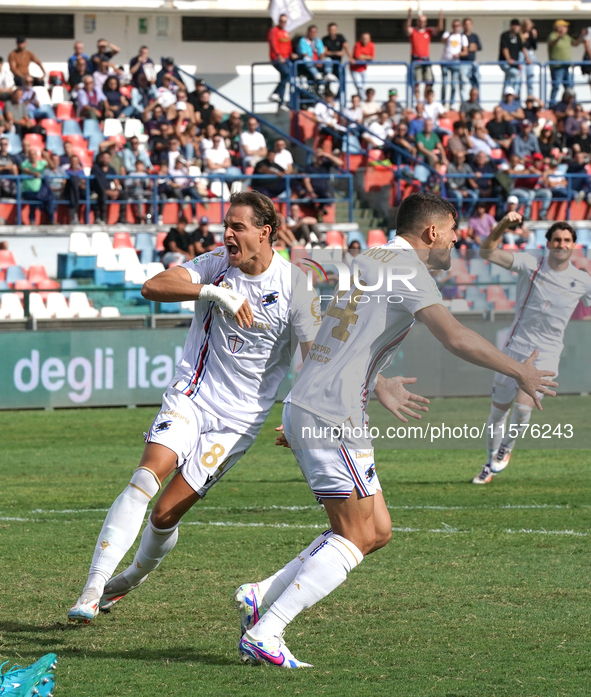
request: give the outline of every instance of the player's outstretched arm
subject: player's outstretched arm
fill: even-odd
[[[141,293],[143,297],[149,300],[159,302],[181,302],[189,300],[197,300],[209,302],[216,302],[227,312],[234,315],[240,327],[245,326],[249,328],[252,324],[253,314],[247,299],[242,295],[233,290],[209,284],[193,283],[191,275],[185,267],[177,266],[162,272],[150,279],[143,285]]]
[[[429,399],[409,392],[403,385],[416,383],[417,378],[405,378],[401,376],[390,378],[385,378],[380,374],[374,392],[380,404],[393,413],[402,423],[407,423],[409,420],[402,415],[404,414],[420,420],[422,417],[417,411],[428,412]]]
[[[513,253],[508,251],[501,250],[497,248],[503,234],[512,223],[520,223],[522,219],[521,215],[514,211],[509,211],[493,229],[488,237],[483,241],[479,252],[481,257],[491,262],[508,269],[513,265]]]
[[[432,305],[417,312],[416,316],[448,351],[466,361],[501,373],[515,379],[522,390],[532,398],[537,408],[542,411],[541,403],[536,393],[538,392],[552,396],[556,394],[551,388],[558,385],[550,379],[556,374],[548,370],[539,371],[533,364],[539,352],[535,351],[523,364],[514,360],[500,351],[480,335],[464,326],[442,305]]]

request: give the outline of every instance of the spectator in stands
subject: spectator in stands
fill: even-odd
[[[511,147],[513,140],[513,130],[510,122],[505,119],[505,112],[501,106],[495,106],[493,113],[493,119],[489,120],[486,125],[486,129],[491,137],[499,147],[504,149],[508,153]]]
[[[143,72],[138,75],[136,82],[131,91],[131,97],[132,117],[145,120],[156,105],[156,101],[158,96],[155,86],[149,82],[145,74]],[[159,104],[160,109],[163,110]]]
[[[79,87],[83,82],[85,76],[89,75],[92,77],[91,71],[89,69],[87,61],[84,57],[78,57],[76,61],[69,73],[68,83],[72,91],[73,98],[74,100]]]
[[[325,137],[330,136],[332,139],[332,148],[341,148],[341,134],[337,132],[343,130],[339,123],[339,118],[335,110],[335,98],[333,93],[327,89],[324,96],[324,101],[318,101],[311,112],[308,112],[313,121],[318,124],[318,130],[320,135]]]
[[[78,91],[78,97],[77,114],[79,118],[88,119],[102,119],[107,108],[107,102],[102,90],[95,88],[92,76],[88,75],[83,78],[83,88]]]
[[[318,220],[320,220],[320,215],[327,213],[327,201],[318,202],[314,199],[333,199],[333,193],[330,184],[330,173],[332,167],[340,168],[342,163],[340,159],[334,155],[318,149],[314,159],[304,170],[306,175],[321,175],[312,177],[304,176],[303,181],[303,185],[306,196],[312,199]]]
[[[8,151],[9,147],[9,140],[5,137],[0,137],[0,197],[3,198],[7,197],[12,198],[16,193],[16,180],[3,178],[3,175],[18,175],[19,172],[16,160]]]
[[[433,37],[441,34],[444,30],[443,10],[440,10],[438,24],[437,28],[427,26],[428,20],[425,15],[419,15],[416,28],[412,28],[412,9],[409,7],[407,19],[405,23],[405,32],[410,39],[411,47],[411,61],[421,63],[429,63],[430,59],[430,46]],[[434,82],[433,73],[430,65],[418,65],[414,68],[415,98],[419,98],[420,83],[424,82],[426,87],[432,87]]]
[[[516,131],[519,126],[519,122],[525,118],[525,115],[519,101],[516,97],[516,93],[513,87],[506,87],[504,90],[503,98],[499,105],[504,110],[504,118],[511,123]]]
[[[150,118],[145,121],[145,130],[150,139],[157,137],[162,135],[161,130],[161,126],[163,122],[169,123],[161,105],[156,102],[153,107]]]
[[[394,134],[394,129],[388,123],[389,118],[387,112],[383,111],[378,114],[378,120],[371,123],[366,132],[363,133],[362,138],[366,142],[368,149],[372,148],[382,150],[387,157],[390,147],[389,141]]]
[[[70,166],[70,159],[74,153],[73,144],[69,141],[65,141],[63,144],[64,150],[64,154],[60,156],[60,165],[66,168]]]
[[[209,124],[202,130],[202,136],[200,142],[200,155],[202,160],[206,159],[205,158],[205,152],[209,149],[213,147],[213,139],[217,132],[216,128],[213,124]]]
[[[543,187],[552,190],[552,196],[554,200],[568,200],[569,195],[568,186],[568,182],[563,172],[558,167],[558,159],[551,159],[549,168],[543,174]]]
[[[503,235],[503,244],[516,245],[521,247],[526,244],[530,236],[530,232],[523,224],[523,217],[521,220],[513,222],[508,226],[506,231]],[[510,195],[507,199],[505,209],[505,213],[516,212],[520,204],[520,203],[516,195]]]
[[[252,179],[251,188],[271,198],[276,198],[282,195],[286,190],[285,170],[281,165],[276,162],[276,153],[271,150],[266,157],[258,161],[254,169],[254,175],[269,175],[260,178],[256,177]]]
[[[447,113],[442,103],[435,101],[435,94],[433,89],[430,88],[425,91],[425,97],[426,101],[424,105],[424,112],[426,117],[432,120],[434,128],[434,132],[441,138],[445,135],[452,135],[452,132],[447,129],[440,127],[439,122],[440,117],[446,117]]]
[[[518,19],[512,19],[509,30],[501,34],[500,41],[499,58],[500,66],[505,74],[503,93],[509,88],[513,89],[513,94],[519,94],[521,82],[520,65],[522,61],[528,66],[531,62],[529,55],[525,52],[520,30],[520,23]]]
[[[535,68],[537,43],[538,33],[531,19],[527,18],[521,22],[521,38],[523,45],[523,55],[527,55],[530,59],[529,63],[524,65],[525,71],[525,78],[527,90],[526,96],[534,96],[534,90]]]
[[[138,84],[138,79],[140,75],[144,75],[149,83],[155,81],[155,73],[154,64],[149,55],[149,47],[144,45],[140,47],[140,48],[137,56],[133,57],[130,61],[129,66],[129,70],[132,77],[132,84],[136,87]]]
[[[476,53],[482,50],[482,46],[478,35],[472,31],[473,27],[472,19],[466,18],[462,22],[463,33],[468,41],[468,51],[460,56],[460,60],[461,64],[460,69],[461,97],[461,101],[464,102],[468,100],[468,84],[473,88],[479,88],[479,84],[480,78],[478,65],[476,62]]]
[[[65,183],[64,196],[68,202],[69,220],[70,224],[79,224],[78,211],[81,197],[85,197],[86,192],[87,180],[84,175],[84,171],[79,158],[77,155],[71,155],[68,168],[64,168],[68,178]]]
[[[439,137],[434,131],[434,125],[431,118],[425,119],[424,129],[422,133],[417,134],[416,141],[417,148],[419,152],[431,167],[435,167],[440,164],[447,165],[448,163],[444,148]]]
[[[459,111],[464,121],[471,121],[475,112],[482,112],[483,110],[479,100],[479,88],[473,87],[469,93],[469,98],[461,103]]]
[[[279,220],[279,224],[277,230],[277,242],[274,246],[275,249],[285,248],[290,248],[295,245],[297,246],[297,241],[291,231],[287,226],[286,219],[280,212],[277,216]]]
[[[318,227],[318,221],[315,217],[307,215],[303,213],[299,204],[293,203],[290,207],[289,215],[286,220],[286,225],[296,241],[302,244],[307,244],[311,242],[318,242],[322,239],[322,235]]]
[[[572,140],[571,144],[573,153],[582,152],[588,155],[591,154],[591,146],[590,121],[584,120],[581,124],[579,133]]]
[[[532,125],[530,121],[526,119],[521,121],[521,127],[520,131],[513,140],[511,152],[516,155],[521,159],[531,156],[535,152],[540,152],[538,140],[534,133],[532,131]]]
[[[278,138],[273,145],[273,150],[275,153],[275,163],[281,166],[286,174],[293,174],[293,157],[291,153],[287,148],[286,141],[282,138]]]
[[[242,173],[240,169],[232,165],[230,155],[220,134],[216,133],[213,137],[213,146],[204,153],[204,158],[205,171],[210,174],[224,175],[224,181],[231,181],[232,177],[241,176]]]
[[[388,90],[388,97],[387,101],[383,103],[381,110],[390,112],[393,109],[392,113],[402,118],[404,110],[401,104],[397,100],[398,95],[398,91],[395,87]]]
[[[135,217],[140,223],[144,224],[153,219],[152,207],[148,205],[144,207],[144,202],[150,200],[151,196],[152,182],[148,176],[144,162],[138,159],[131,176],[124,181],[124,185],[127,199],[131,202],[132,212]]]
[[[34,89],[34,81],[32,76],[27,76],[24,81],[23,90],[22,92],[21,103],[24,104],[28,115],[32,119],[34,119],[36,113],[40,107],[38,99]]]
[[[241,133],[239,143],[241,160],[243,169],[250,167],[254,167],[258,162],[266,157],[268,152],[266,141],[262,133],[258,130],[259,124],[256,118],[250,117],[247,121],[246,130]]]
[[[107,106],[105,110],[105,118],[119,118],[131,116],[133,109],[130,105],[128,99],[121,91],[119,80],[117,76],[111,74],[106,81],[103,89],[103,93],[107,102]]]
[[[376,120],[377,114],[382,110],[379,104],[375,99],[375,89],[371,88],[367,88],[365,91],[365,100],[360,104],[363,114],[363,121],[366,126],[374,120]]]
[[[284,108],[285,90],[289,82],[291,71],[292,46],[289,34],[285,28],[288,21],[288,16],[282,13],[278,19],[278,24],[270,29],[267,36],[269,47],[269,54],[270,60],[274,68],[279,72],[280,80],[275,89],[269,97],[269,101],[274,101],[279,103],[279,108]]]
[[[210,98],[211,96],[209,91],[206,90],[200,93],[200,102],[194,107],[198,115],[197,122],[202,128],[211,122],[213,114],[215,110],[214,106],[210,102]]]
[[[146,171],[149,171],[152,167],[148,153],[144,150],[140,148],[140,142],[138,136],[133,136],[128,142],[128,146],[122,153],[123,164],[127,174],[128,173],[136,171],[137,162],[142,161]]]
[[[29,70],[31,62],[36,64],[40,69],[42,73],[42,78],[38,78],[34,77],[34,84],[38,86],[44,85],[44,80],[46,76],[46,72],[44,67],[40,60],[32,52],[27,49],[27,41],[25,37],[19,36],[16,40],[17,48],[10,52],[8,59],[9,65],[13,75],[15,85],[19,86],[23,86],[26,77],[30,75]]]
[[[491,199],[496,193],[496,188],[494,184],[494,177],[496,173],[496,167],[491,161],[489,156],[483,151],[479,151],[475,156],[473,168],[476,182],[479,189],[479,199]]]
[[[479,201],[476,207],[476,215],[470,218],[468,222],[469,228],[469,234],[476,242],[480,247],[483,240],[487,238],[496,224],[494,216],[487,212],[487,205],[483,202]]]
[[[466,153],[474,147],[469,134],[466,124],[462,121],[456,121],[453,125],[454,134],[450,138],[447,145],[449,153],[453,157],[455,153],[460,152]]]
[[[581,151],[574,154],[573,160],[569,163],[566,174],[574,176],[570,176],[570,188],[571,192],[576,192],[575,199],[578,203],[586,198],[587,204],[591,206],[591,180],[587,171],[587,165],[589,161],[588,155]]]
[[[59,155],[47,151],[43,153],[43,158],[47,164],[47,165],[43,173],[43,176],[52,192],[56,201],[60,200],[65,187],[66,169],[61,165]]]
[[[10,98],[10,101],[5,104],[4,109],[4,117],[8,125],[13,127],[18,135],[22,138],[25,134],[38,132],[38,127],[36,127],[35,121],[29,117],[26,107],[22,100],[23,91],[22,87],[16,87]]]
[[[401,121],[399,124],[393,139],[393,143],[413,157],[417,157],[417,149],[408,134],[408,125],[405,121]],[[411,163],[411,159],[403,156],[400,163],[407,165]]]
[[[198,124],[198,119],[194,107],[187,100],[187,92],[184,88],[177,90],[177,99],[176,103],[170,106],[166,113],[167,119],[173,123],[179,122],[179,128],[184,129],[189,123]]]
[[[538,125],[539,117],[538,115],[540,110],[543,109],[543,105],[540,100],[530,95],[526,100],[526,104],[524,110],[524,114],[525,118],[531,121],[534,128]]]
[[[96,194],[97,212],[95,218],[95,222],[100,223],[104,223],[106,219],[107,209],[107,201],[125,200],[120,180],[118,179],[111,179],[118,173],[111,166],[111,155],[107,152],[100,152],[91,170],[92,178],[90,182],[91,192]],[[125,223],[125,213],[124,206],[120,206],[119,222]]]
[[[416,116],[409,124],[409,138],[414,141],[416,140],[416,136],[424,130],[425,119],[424,106],[423,102],[418,102],[415,108],[416,112]]]
[[[192,240],[196,256],[215,250],[217,247],[213,233],[209,229],[209,219],[207,216],[203,216],[199,219],[199,223],[197,228],[192,235]]]
[[[363,125],[364,114],[361,105],[361,98],[358,94],[354,94],[351,98],[351,106],[343,110],[343,115],[356,124]],[[354,128],[354,124],[350,123],[348,128]],[[357,133],[360,129],[355,129]]]
[[[542,180],[539,176],[540,172],[536,164],[541,158],[541,154],[537,153],[526,160],[531,164],[525,165],[517,154],[510,155],[510,167],[508,171],[509,175],[514,175],[511,180],[511,195],[516,196],[520,205],[524,206],[523,218],[529,219],[531,215],[532,203],[539,200],[542,204],[540,209],[539,216],[539,220],[545,220],[552,200],[552,194],[550,190],[539,186]],[[515,175],[520,175],[519,178],[514,178]]]
[[[338,74],[343,57],[347,57],[350,63],[356,62],[351,53],[346,37],[338,31],[338,25],[333,22],[327,25],[327,34],[322,40],[327,56],[334,62],[333,73]]]
[[[297,46],[297,53],[300,59],[306,63],[305,67],[310,77],[318,84],[324,80],[328,83],[334,81],[338,81],[338,79],[333,73],[334,64],[331,58],[327,57],[324,45],[318,36],[318,30],[316,25],[310,25],[305,36],[300,39]]]
[[[222,124],[220,130],[225,140],[227,149],[231,152],[235,153],[239,151],[240,136],[243,130],[243,124],[241,116],[238,111],[232,111],[227,118]]]
[[[482,120],[475,125],[474,130],[470,137],[471,138],[472,146],[469,151],[469,154],[474,157],[479,153],[484,153],[489,159],[492,155],[492,151],[498,147],[496,142],[493,140],[484,126]]]
[[[578,136],[581,130],[582,123],[587,121],[587,115],[584,113],[582,105],[576,104],[574,108],[574,112],[565,118],[563,130],[566,140],[567,147],[571,147],[575,137]]]
[[[120,48],[104,39],[99,39],[97,42],[97,52],[91,56],[90,65],[91,71],[94,72],[99,69],[101,61],[106,60],[109,64],[115,55],[121,52]]]
[[[125,176],[126,172],[123,159],[123,153],[124,147],[123,143],[116,139],[109,139],[102,142],[99,146],[99,152],[108,152],[110,159],[109,164],[116,174]]]
[[[189,163],[196,164],[197,155],[199,152],[199,144],[201,139],[197,125],[189,123],[183,132],[182,130],[178,132],[181,142],[181,150],[184,157]]]
[[[0,57],[0,101],[6,101],[10,98],[10,94],[15,86],[14,76],[9,67],[2,57]]]
[[[177,100],[176,93],[178,91],[179,85],[175,82],[173,77],[169,73],[162,76],[161,86],[157,87],[157,100],[164,110],[168,110],[170,106],[175,104]]]
[[[174,58],[170,57],[166,57],[162,59],[162,67],[156,77],[156,87],[159,88],[164,86],[164,77],[168,75],[172,78],[172,82],[180,88],[185,88],[185,85],[178,67],[175,65]]]
[[[111,76],[118,76],[120,71],[111,63],[108,60],[104,59],[99,62],[99,67],[93,72],[94,87],[99,89],[104,92],[104,87],[108,78]]]
[[[555,64],[550,66],[550,73],[552,86],[549,105],[552,109],[556,103],[558,93],[561,83],[565,91],[573,89],[574,86],[572,74],[570,70],[570,63],[572,63],[572,48],[577,46],[584,41],[584,35],[582,32],[577,40],[576,40],[568,34],[569,22],[562,20],[557,20],[554,24],[554,30],[548,36],[547,41],[548,57],[550,62],[555,62]]]
[[[443,33],[441,40],[444,45],[444,49],[441,61],[450,64],[441,66],[442,74],[441,103],[446,104],[447,86],[449,82],[451,85],[449,108],[452,108],[455,101],[456,93],[456,87],[459,95],[460,71],[460,57],[468,55],[468,39],[462,32],[461,22],[455,19],[452,24],[452,31]]]
[[[541,131],[539,141],[540,149],[545,163],[549,164],[551,158],[561,159],[562,157],[561,149],[563,141],[563,134],[557,132],[554,127],[551,121],[547,121],[544,125]]]
[[[574,111],[576,104],[576,97],[574,89],[565,89],[560,102],[555,103],[551,108],[557,119],[559,126],[569,115],[574,115]]]
[[[465,202],[466,205],[463,217],[470,218],[478,201],[479,195],[478,187],[473,177],[473,170],[466,162],[466,156],[464,151],[456,151],[453,156],[453,161],[447,166],[447,197],[455,206],[460,216],[462,215],[462,207]]]
[[[353,54],[353,59],[350,63],[350,70],[353,81],[359,95],[363,93],[365,86],[367,70],[367,63],[375,61],[375,45],[372,40],[369,32],[363,32],[354,47]]]
[[[163,242],[164,250],[162,262],[167,269],[172,265],[179,265],[191,260],[196,256],[192,238],[186,229],[189,222],[185,216],[181,215],[176,226],[170,229]]]
[[[28,157],[21,163],[21,173],[30,177],[21,181],[21,195],[24,201],[39,202],[42,210],[46,212],[47,216],[47,224],[54,224],[55,207],[56,205],[53,193],[47,182],[43,177],[43,172],[47,166],[47,162],[39,157],[36,150],[32,148]]]
[[[71,75],[75,70],[77,61],[80,59],[84,59],[85,63],[88,64],[90,63],[90,59],[84,52],[84,46],[82,42],[76,41],[74,44],[74,52],[68,60],[68,74]]]

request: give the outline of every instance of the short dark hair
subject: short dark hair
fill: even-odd
[[[307,27],[307,31],[310,31],[312,29],[317,29],[317,25],[313,24],[312,24]]]
[[[261,228],[268,224],[271,228],[271,232],[269,237],[269,241],[271,245],[275,242],[277,235],[277,230],[280,223],[273,201],[268,197],[256,191],[246,191],[232,194],[230,198],[230,206],[243,206],[250,207],[252,212],[251,222],[256,228]]]
[[[547,231],[545,236],[547,241],[551,241],[554,232],[561,230],[569,231],[572,236],[573,242],[576,242],[577,236],[576,230],[568,223],[559,221],[553,224]]]
[[[409,196],[403,200],[398,210],[396,223],[397,235],[415,234],[429,225],[433,224],[433,219],[439,219],[444,218],[450,215],[455,219],[457,216],[457,212],[454,206],[449,202],[439,196],[429,193],[418,193]]]
[[[177,224],[179,223],[183,223],[187,225],[189,222],[189,221],[186,216],[182,214],[178,218]]]
[[[337,27],[338,27],[337,23],[336,22],[332,22],[328,24],[327,28],[329,29],[334,26]]]

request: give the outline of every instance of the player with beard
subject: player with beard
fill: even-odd
[[[492,231],[481,246],[480,256],[504,268],[518,273],[515,316],[502,352],[513,359],[521,361],[535,349],[540,349],[535,366],[552,371],[557,375],[566,327],[579,301],[587,306],[591,306],[591,278],[588,273],[573,266],[570,260],[577,239],[575,230],[565,222],[556,222],[546,231],[547,252],[539,257],[526,253],[515,253],[497,248],[506,230],[522,220],[517,212],[509,212]],[[487,460],[481,471],[473,480],[473,484],[487,484],[497,474],[507,467],[517,439],[523,435],[530,421],[534,400],[509,376],[495,372],[492,393],[492,403],[487,425]],[[508,429],[506,423],[512,403],[513,407]]]
[[[449,269],[457,228],[455,208],[445,200],[432,194],[421,193],[405,198],[398,211],[396,239],[381,247],[369,249],[357,256],[352,267],[355,282],[348,291],[339,290],[328,309],[283,410],[284,440],[278,441],[290,446],[315,496],[323,503],[332,528],[315,539],[307,550],[266,580],[241,586],[235,594],[244,634],[238,646],[243,661],[264,662],[292,669],[310,665],[294,658],[281,638],[286,627],[301,611],[312,606],[337,588],[366,555],[384,547],[391,537],[391,521],[377,476],[371,442],[362,429],[367,425],[366,405],[371,391],[392,412],[390,381],[381,376],[418,318],[451,353],[477,365],[498,371],[514,379],[521,390],[540,406],[536,391],[552,395],[551,372],[534,368],[535,352],[522,363],[511,358],[458,322],[444,305],[429,269]]]

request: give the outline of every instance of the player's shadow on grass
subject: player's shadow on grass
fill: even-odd
[[[110,658],[129,660],[150,661],[161,663],[163,659],[173,662],[191,663],[189,662],[226,666],[237,665],[239,661],[222,657],[218,654],[196,651],[194,647],[180,647],[172,649],[151,649],[141,648],[125,651],[92,649],[87,646],[72,647],[68,646],[55,646],[59,642],[57,632],[68,632],[89,631],[82,625],[75,625],[57,622],[49,625],[22,624],[15,622],[0,622],[0,633],[27,634],[31,636],[23,637],[23,641],[32,643],[56,652],[59,658],[69,656],[101,659]]]

